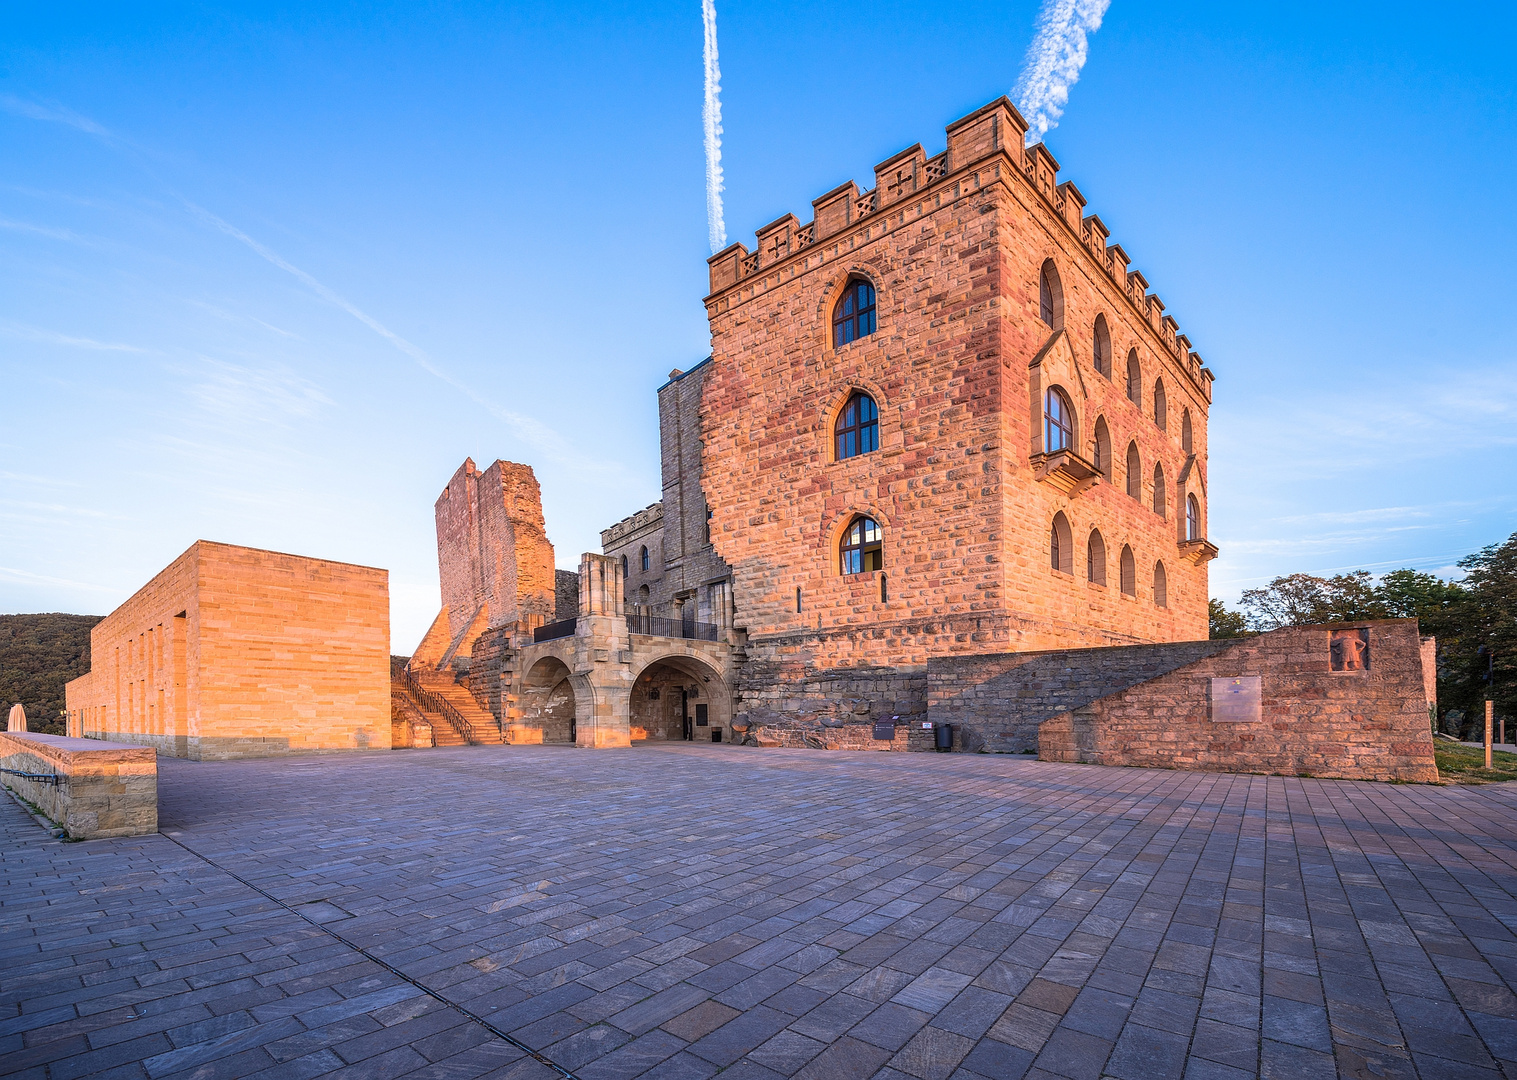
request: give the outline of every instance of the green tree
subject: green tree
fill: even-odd
[[[1517,702],[1517,533],[1501,544],[1489,546],[1459,561],[1459,565],[1465,572],[1464,601],[1454,607],[1454,619],[1459,629],[1452,636],[1446,658],[1452,693],[1463,693],[1471,712],[1484,709],[1481,703],[1489,691],[1495,699],[1497,711],[1510,717]]]
[[[1291,626],[1385,618],[1388,613],[1377,594],[1373,576],[1368,571],[1360,570],[1327,578],[1301,573],[1278,577],[1262,588],[1245,590],[1240,597],[1249,629],[1257,631],[1266,631]]]
[[[1244,615],[1240,612],[1229,610],[1221,599],[1212,598],[1209,602],[1209,638],[1214,639],[1221,639],[1241,637],[1248,634]]]

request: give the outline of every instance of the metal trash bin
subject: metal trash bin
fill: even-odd
[[[953,725],[947,724],[939,724],[934,727],[935,746],[936,752],[951,752],[953,747]]]

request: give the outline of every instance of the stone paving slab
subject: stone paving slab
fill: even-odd
[[[162,836],[60,844],[8,800],[0,804],[0,1074],[33,1077],[546,1077],[562,1075],[449,1005],[461,1006],[583,1080],[626,1078],[1014,1080],[1018,1078],[1517,1077],[1517,785],[1438,787],[1103,768],[980,755],[901,755],[666,745],[595,753],[555,747],[490,747],[219,762],[160,762]]]

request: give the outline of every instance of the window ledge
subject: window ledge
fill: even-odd
[[[1033,454],[1029,461],[1034,470],[1034,478],[1049,485],[1062,493],[1072,496],[1097,482],[1104,475],[1094,465],[1071,450],[1065,449],[1050,453]]]
[[[1220,550],[1208,540],[1202,538],[1178,542],[1179,549],[1182,556],[1194,564],[1200,565],[1217,557]]]

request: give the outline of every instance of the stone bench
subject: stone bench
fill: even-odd
[[[157,776],[155,751],[149,747],[24,732],[0,732],[0,769],[12,771],[0,773],[0,782],[60,824],[74,840],[148,834],[157,832]],[[14,774],[19,773],[58,778],[56,783]]]

